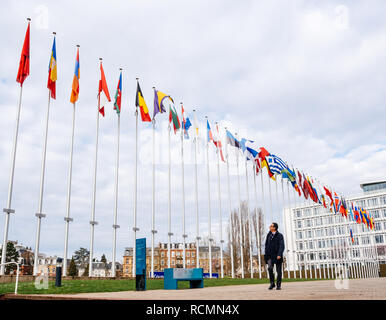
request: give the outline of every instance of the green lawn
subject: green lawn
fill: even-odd
[[[78,280],[64,280],[61,287],[58,288],[54,286],[54,281],[49,281],[49,289],[36,289],[33,282],[20,282],[18,288],[18,294],[65,294],[76,293],[99,292],[106,292],[129,291],[135,289],[135,280],[112,280],[108,279],[104,280]],[[222,279],[204,279],[204,287],[223,286],[235,285],[268,283],[268,279],[239,279],[226,278]],[[163,289],[163,279],[153,279],[151,280],[147,280],[147,290]],[[0,294],[9,293],[13,293],[15,284],[13,282],[8,284],[0,284]],[[283,282],[296,281],[309,281],[312,279],[283,279]],[[179,288],[188,288],[189,284],[185,282],[179,282]]]

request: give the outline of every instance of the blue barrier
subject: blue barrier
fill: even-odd
[[[182,269],[184,268],[165,268],[164,271],[164,289],[170,290],[174,290],[178,288],[178,281],[190,281],[190,288],[204,288],[203,273],[203,268]]]
[[[210,278],[210,274],[208,273],[203,273],[203,277],[204,279],[209,278]],[[219,278],[219,274],[217,273],[212,273],[212,278],[217,278],[217,279]]]

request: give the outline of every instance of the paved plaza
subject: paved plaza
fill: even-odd
[[[216,287],[211,287],[200,289],[160,290],[151,290],[143,292],[130,291],[112,292],[89,293],[52,295],[20,295],[20,298],[35,299],[85,299],[130,300],[227,300],[333,300],[370,300],[379,299],[386,300],[386,278],[373,279],[354,279],[348,281],[348,288],[346,283],[336,283],[335,280],[311,281],[283,283],[282,291],[273,290],[269,292],[267,284],[247,285],[240,285]]]

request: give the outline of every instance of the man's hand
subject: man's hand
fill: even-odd
[[[280,260],[282,258],[279,256],[277,256],[277,260]]]

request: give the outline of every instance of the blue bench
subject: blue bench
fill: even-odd
[[[178,289],[178,281],[190,281],[190,288],[204,288],[203,273],[203,268],[193,268],[189,269],[177,268],[165,268],[164,271],[164,289],[170,290],[174,290]]]

